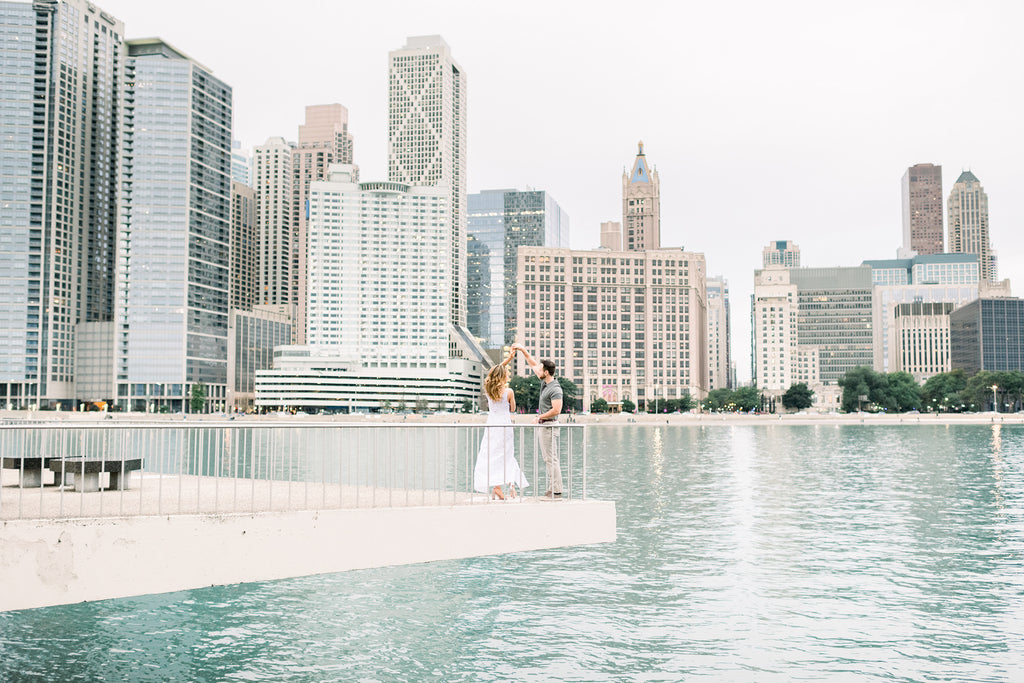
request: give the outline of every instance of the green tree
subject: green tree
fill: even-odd
[[[633,413],[636,409],[636,405],[629,399],[623,399],[621,406],[622,411],[628,413]]]
[[[190,406],[191,413],[197,413],[202,412],[205,404],[207,393],[206,384],[199,382],[192,385],[191,389]]]
[[[841,407],[845,412],[854,412],[866,407],[868,403],[873,403],[879,406],[885,406],[885,390],[881,387],[884,376],[867,366],[859,366],[848,371],[836,382],[843,390],[842,402]]]
[[[428,407],[428,401],[423,398],[418,398],[415,403],[415,407],[414,411],[418,413],[422,413],[427,411]]]
[[[406,411],[407,407],[406,401],[403,399],[396,402],[394,406],[395,412],[402,413]]]
[[[845,411],[850,412],[869,407],[864,401],[878,409],[883,409],[893,412],[903,412],[921,407],[921,389],[911,374],[903,372],[880,373],[867,366],[861,366],[850,370],[837,382],[843,389],[842,407]]]
[[[967,381],[967,385],[962,393],[967,404],[973,403],[977,410],[983,410],[990,409],[993,403],[993,385],[998,386],[996,373],[988,371],[980,371],[971,376]]]
[[[538,406],[540,386],[540,379],[534,374],[527,376],[513,376],[510,382],[510,386],[515,396],[517,407],[527,412],[533,412],[537,410]]]
[[[563,390],[563,412],[567,411],[571,408],[575,408],[578,395],[578,389],[575,383],[565,377],[559,376],[556,378]]]
[[[685,393],[678,399],[676,399],[677,405],[677,409],[681,412],[688,412],[697,407],[697,403],[689,393]]]
[[[960,405],[965,403],[963,394],[967,387],[968,381],[966,374],[961,368],[948,372],[934,375],[926,380],[922,389],[922,403],[924,407],[937,411],[949,410],[960,411]]]
[[[710,391],[704,400],[703,405],[704,409],[713,412],[719,412],[727,409],[734,404],[733,395],[733,391],[727,388],[720,388]]]
[[[607,412],[608,408],[608,404],[606,400],[602,398],[598,398],[591,402],[591,412],[598,413],[602,413]]]
[[[462,413],[468,413],[472,412],[473,408],[473,401],[469,399],[465,399],[462,403]]]
[[[811,407],[813,403],[814,392],[809,388],[807,383],[793,383],[788,390],[782,395],[782,404],[787,408],[801,410]]]
[[[732,400],[735,405],[737,410],[748,412],[754,410],[760,406],[760,393],[756,386],[747,386],[741,387],[733,391],[733,396]]]
[[[893,372],[886,375],[886,406],[887,410],[899,412],[906,412],[910,410],[919,410],[921,406],[921,389],[912,375],[905,372]]]

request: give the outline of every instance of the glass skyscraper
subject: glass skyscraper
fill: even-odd
[[[523,191],[505,189],[485,191],[468,196],[469,232],[480,244],[470,251],[471,283],[473,268],[480,272],[485,260],[490,274],[490,281],[474,287],[468,298],[468,320],[480,321],[477,327],[470,325],[470,332],[483,339],[488,347],[497,348],[515,342],[517,327],[517,286],[516,273],[518,249],[523,246],[569,247],[569,217],[548,192],[535,190]]]
[[[1024,371],[1024,300],[1016,298],[980,298],[953,311],[950,315],[950,347],[951,365],[953,369],[962,369],[969,375],[982,371]]]
[[[85,0],[38,0],[32,3],[0,2],[0,111],[4,125],[0,143],[0,320],[0,405],[15,407],[70,405],[75,401],[75,328],[82,323],[111,321],[114,296],[114,272],[111,261],[115,234],[120,94],[123,65],[123,24]]]
[[[128,41],[125,97],[121,220],[118,237],[117,401],[121,409],[182,411],[194,384],[203,383],[213,408],[223,403],[227,386],[232,97],[231,89],[194,60],[159,39]]]

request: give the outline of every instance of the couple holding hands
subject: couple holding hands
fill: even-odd
[[[507,358],[490,369],[484,384],[489,409],[485,432],[478,454],[474,472],[474,490],[484,493],[490,490],[493,498],[505,499],[503,488],[507,485],[510,497],[516,497],[516,486],[522,489],[529,485],[515,457],[514,446],[514,429],[501,427],[513,424],[512,415],[515,411],[515,397],[508,385],[511,377],[509,365],[517,352],[523,353],[526,362],[542,383],[539,398],[539,410],[535,422],[539,424],[554,424],[562,410],[563,394],[560,383],[554,377],[556,366],[551,360],[536,361],[520,344],[513,344]],[[543,498],[554,500],[561,499],[563,484],[559,460],[558,431],[555,426],[536,428],[536,439],[545,462],[549,488]]]

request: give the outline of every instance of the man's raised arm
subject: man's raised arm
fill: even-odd
[[[527,350],[523,346],[516,344],[512,347],[518,349],[524,354],[526,362],[539,379],[543,373],[543,368],[539,362],[535,360]]]

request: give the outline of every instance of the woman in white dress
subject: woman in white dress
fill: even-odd
[[[490,490],[493,498],[504,499],[503,486],[508,484],[510,497],[516,497],[516,484],[522,489],[529,486],[514,456],[514,435],[512,415],[515,409],[514,393],[508,386],[510,376],[508,365],[514,356],[514,350],[506,360],[490,369],[484,385],[489,407],[488,416],[474,471],[474,490],[484,493]],[[507,429],[490,425],[508,425]]]

